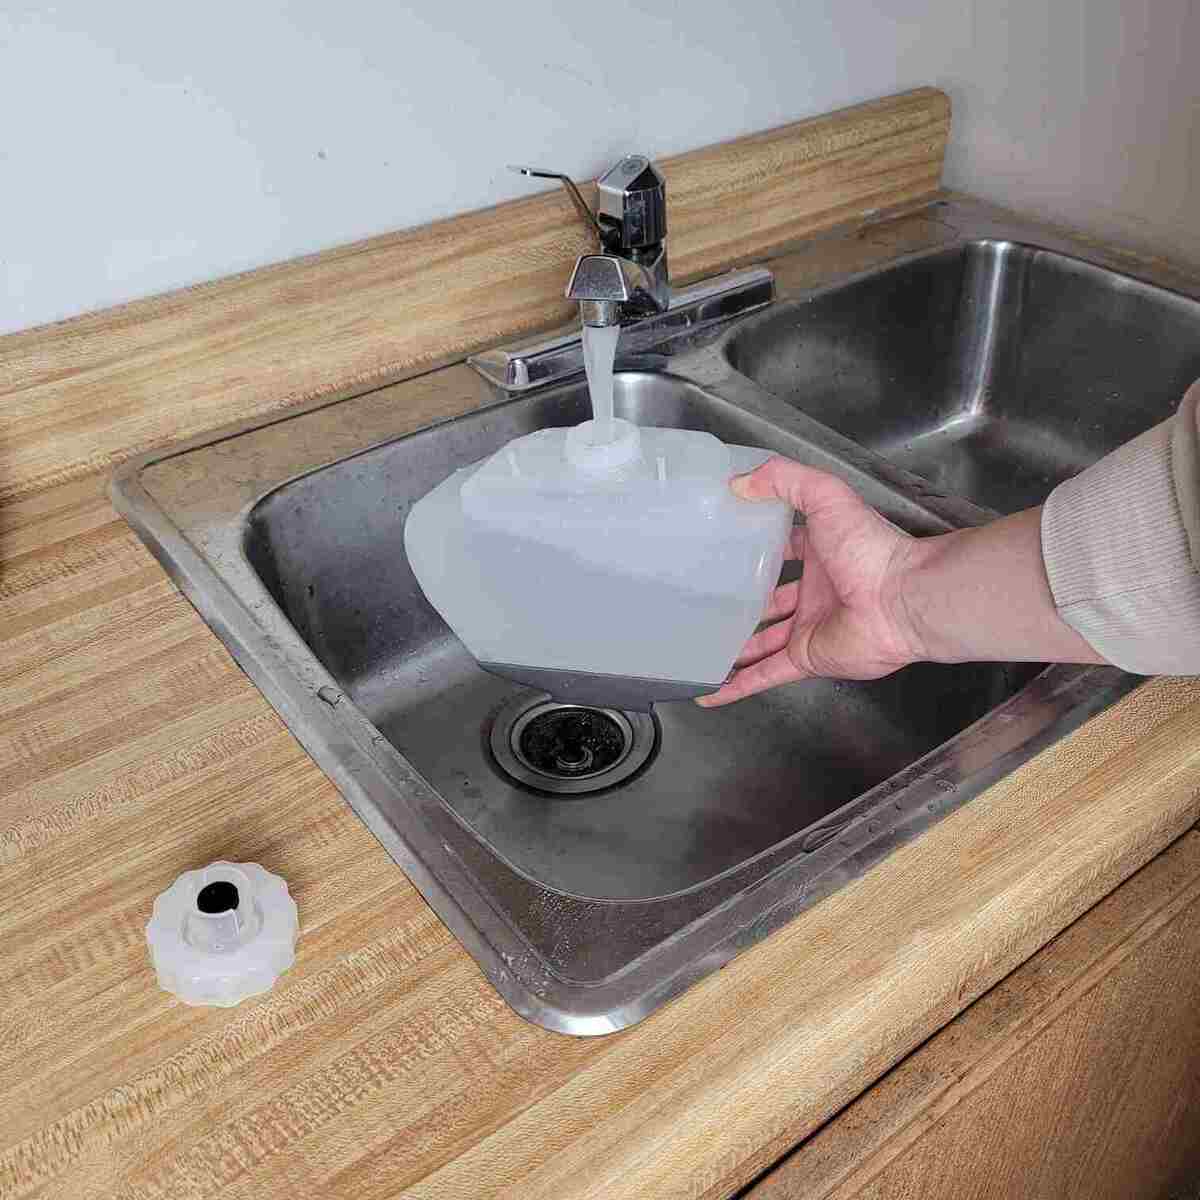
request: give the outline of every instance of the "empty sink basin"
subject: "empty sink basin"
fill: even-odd
[[[1200,303],[1070,256],[1008,241],[980,239],[905,261],[747,321],[726,345],[732,367],[810,416],[933,483],[936,488],[1009,513],[1040,503],[1054,486],[1172,413],[1189,384],[1200,376]]]

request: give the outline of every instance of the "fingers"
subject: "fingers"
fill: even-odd
[[[760,618],[761,622],[771,622],[791,615],[795,612],[798,602],[800,584],[798,580],[776,588],[768,602],[767,606]]]
[[[794,525],[785,550],[784,561],[797,560],[803,561],[805,554],[807,538],[807,523]]]
[[[776,652],[786,646],[791,635],[793,622],[789,620],[783,620],[764,629],[752,636],[744,645],[735,662],[735,667],[743,667]]]
[[[735,672],[731,677],[717,692],[697,698],[696,703],[707,708],[720,707],[783,684],[810,677],[807,673],[798,668],[788,655],[787,650],[783,649]]]
[[[808,514],[818,513],[823,509],[858,497],[856,492],[841,479],[824,471],[780,457],[774,457],[749,474],[738,476],[731,481],[731,487],[735,494],[744,499],[753,500],[782,499],[796,510]]]

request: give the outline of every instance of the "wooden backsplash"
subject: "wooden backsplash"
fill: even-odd
[[[380,384],[508,337],[550,327],[572,316],[561,294],[574,256],[588,247],[587,235],[563,192],[559,190],[0,338],[0,500],[115,465],[131,455],[238,420],[277,412],[340,391]],[[936,89],[924,88],[663,160],[668,189],[670,257],[675,280],[704,275],[763,254],[782,243],[934,193],[939,186],[950,117],[948,98]]]

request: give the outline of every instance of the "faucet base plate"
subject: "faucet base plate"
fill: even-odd
[[[620,353],[639,353],[695,332],[698,328],[760,309],[772,302],[776,293],[772,271],[758,267],[732,272],[674,291],[668,311],[652,315],[622,328]],[[584,368],[581,332],[576,330],[521,348],[487,350],[469,357],[466,361],[486,379],[509,393],[520,393],[583,374]]]

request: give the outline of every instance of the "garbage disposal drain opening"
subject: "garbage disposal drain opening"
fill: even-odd
[[[489,740],[497,763],[514,781],[551,794],[578,795],[610,788],[630,778],[645,765],[657,744],[657,724],[649,714],[555,702],[544,696],[524,694],[502,709],[493,723]]]

